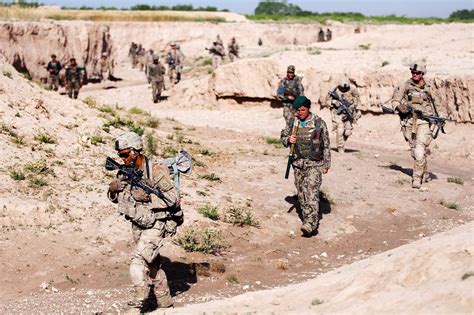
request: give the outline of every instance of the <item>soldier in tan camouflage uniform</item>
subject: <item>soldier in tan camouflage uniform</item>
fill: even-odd
[[[231,62],[232,62],[236,59],[239,58],[239,46],[237,42],[236,41],[235,37],[232,37],[231,41],[228,45],[228,54]]]
[[[168,72],[170,83],[171,85],[179,83],[181,79],[182,69],[183,69],[184,55],[180,49],[180,45],[175,43],[171,43],[171,49],[168,53],[167,59],[166,61],[168,65]]]
[[[109,79],[109,78],[112,74],[112,67],[107,55],[107,53],[103,53],[100,60],[98,64],[99,68],[99,73],[100,79],[105,81]]]
[[[295,67],[291,64],[287,69],[287,73],[286,77],[281,80],[277,92],[277,99],[282,100],[283,110],[283,116],[285,120],[287,126],[289,125],[291,120],[294,118],[295,112],[293,108],[292,109],[292,104],[297,97],[304,95],[304,88],[301,82],[302,77],[295,75]]]
[[[78,66],[75,58],[71,58],[70,63],[66,66],[65,71],[65,84],[68,95],[71,98],[77,99],[78,97],[79,91],[82,86],[85,79],[86,71],[85,73],[85,68]]]
[[[147,71],[147,75],[148,81],[152,85],[152,89],[153,103],[157,103],[160,99],[163,88],[164,82],[164,75],[166,71],[164,66],[159,62],[159,56],[155,53],[152,58],[153,63],[148,65]]]
[[[179,203],[179,194],[176,190],[167,167],[160,163],[149,161],[141,152],[143,145],[140,136],[132,132],[128,132],[116,138],[115,147],[119,156],[123,161],[125,165],[143,171],[143,180],[149,187],[158,188],[165,196],[161,198],[153,194],[148,194],[139,187],[131,187],[125,176],[119,171],[116,178],[109,184],[108,196],[110,200],[118,205],[118,212],[131,222],[133,238],[135,245],[130,266],[130,276],[134,286],[133,297],[128,305],[143,312],[152,287],[156,298],[158,307],[171,307],[173,304],[165,272],[160,267],[160,258],[159,251],[163,244],[163,238],[173,236],[176,232],[177,227],[183,223],[183,215]]]
[[[432,133],[430,123],[425,120],[420,118],[420,114],[425,115],[434,115],[434,96],[430,85],[426,83],[423,76],[426,74],[426,65],[424,61],[419,61],[410,65],[411,79],[407,80],[402,88],[397,88],[392,97],[392,104],[397,112],[399,112],[401,120],[401,130],[405,139],[409,143],[411,150],[411,154],[414,160],[414,166],[412,180],[412,187],[419,189],[423,181],[427,181],[430,179],[427,170],[427,157],[429,150],[429,146],[432,140]]]
[[[337,87],[332,90],[335,93],[343,100],[347,101],[349,105],[349,109],[352,115],[352,120],[347,113],[340,108],[341,104],[338,100],[331,98],[330,93],[327,98],[327,103],[329,103],[331,110],[331,115],[333,127],[333,131],[336,131],[336,141],[339,154],[344,152],[345,142],[352,133],[353,127],[353,123],[357,122],[361,115],[358,109],[360,105],[360,97],[355,87],[351,87],[349,79],[344,77],[340,82]]]
[[[291,124],[281,131],[281,141],[285,147],[295,143],[295,155],[292,164],[295,177],[295,184],[298,194],[298,199],[303,215],[303,224],[301,228],[304,237],[309,237],[316,234],[319,226],[319,191],[322,181],[322,174],[326,174],[330,168],[331,160],[329,135],[326,124],[321,118],[310,112],[311,101],[304,96],[298,96],[292,105],[296,112],[296,117],[292,120]],[[297,125],[296,135],[291,134],[294,125]]]

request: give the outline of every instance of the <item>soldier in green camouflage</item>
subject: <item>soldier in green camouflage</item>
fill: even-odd
[[[294,117],[295,113],[294,109],[292,108],[292,104],[297,97],[304,95],[304,88],[301,82],[302,77],[295,75],[295,67],[291,64],[287,69],[287,73],[286,77],[281,80],[278,87],[277,92],[277,98],[282,102],[283,108],[283,115],[287,128]]]
[[[360,97],[355,87],[351,87],[349,79],[345,76],[339,83],[337,87],[332,90],[335,93],[343,100],[346,101],[349,106],[350,115],[344,111],[340,110],[341,102],[331,97],[329,92],[326,103],[329,103],[331,111],[331,115],[333,127],[333,131],[336,131],[336,141],[339,154],[344,152],[345,141],[352,135],[353,125],[361,116],[360,112],[358,108],[360,104]]]
[[[423,76],[426,74],[426,65],[424,61],[419,61],[410,65],[411,79],[407,80],[402,88],[395,89],[392,99],[392,105],[399,114],[401,119],[401,130],[405,139],[409,143],[411,150],[411,154],[414,160],[414,165],[412,179],[412,187],[417,189],[421,188],[421,183],[430,180],[427,170],[427,157],[429,150],[429,146],[432,140],[432,133],[429,121],[422,119],[421,115],[435,115],[434,105],[435,99],[430,85],[426,83]]]
[[[173,236],[176,232],[178,226],[183,223],[183,213],[180,207],[180,201],[179,194],[171,178],[167,166],[156,161],[151,161],[142,154],[143,144],[140,136],[132,132],[127,132],[116,138],[115,147],[117,153],[122,160],[125,166],[143,171],[143,180],[149,186],[160,190],[165,197],[161,198],[154,194],[148,194],[143,189],[136,186],[132,186],[123,173],[119,172],[116,177],[109,185],[108,198],[118,206],[118,212],[131,223],[134,246],[129,272],[133,285],[133,296],[128,305],[132,308],[137,308],[141,311],[145,311],[147,302],[150,295],[150,291],[153,287],[157,305],[163,308],[172,307],[173,303],[165,272],[161,267],[159,251],[163,245],[164,238]]]
[[[85,68],[78,66],[75,58],[71,58],[70,63],[66,66],[65,71],[65,84],[68,96],[71,98],[77,99],[78,97],[79,91],[82,86],[85,79]]]
[[[304,237],[309,237],[317,233],[319,225],[319,191],[322,181],[322,174],[326,174],[330,168],[331,160],[329,134],[326,124],[320,117],[315,114],[310,112],[311,101],[304,96],[298,96],[292,106],[296,112],[296,116],[286,128],[282,130],[281,135],[282,144],[286,147],[295,143],[295,155],[292,163],[295,179],[295,185],[297,189],[298,200],[303,214],[303,223],[301,230]],[[294,125],[296,127],[296,134],[291,134]]]

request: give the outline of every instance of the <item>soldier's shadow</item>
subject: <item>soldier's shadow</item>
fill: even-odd
[[[291,206],[286,213],[290,213],[294,209],[298,216],[302,223],[303,221],[303,216],[301,206],[298,200],[297,196],[293,195],[294,196],[289,196],[285,197],[285,201],[292,205]],[[323,193],[320,192],[319,213],[319,218],[320,220],[324,217],[322,216],[328,214],[331,212],[331,204],[329,200],[325,197]]]
[[[410,177],[414,176],[413,175],[413,169],[411,168],[405,168],[400,166],[396,164],[392,164],[388,165],[379,165],[379,167],[387,168],[393,170],[398,171]],[[428,172],[429,176],[430,179],[433,180],[438,179],[437,175],[431,172]]]
[[[355,153],[360,152],[359,150],[355,149],[345,149],[345,153]],[[331,148],[331,151],[338,152],[338,149],[336,148]]]
[[[187,263],[172,261],[169,258],[161,256],[161,265],[167,276],[168,282],[172,296],[178,295],[190,289],[191,285],[197,283],[197,271],[201,266],[199,265],[207,265],[209,268],[209,263]]]

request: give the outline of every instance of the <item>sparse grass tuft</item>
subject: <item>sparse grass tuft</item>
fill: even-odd
[[[12,73],[10,71],[4,70],[2,72],[4,76],[8,77],[8,78],[12,79]]]
[[[137,107],[133,107],[129,109],[129,113],[131,114],[138,115],[149,115],[149,113]]]
[[[26,177],[24,171],[20,169],[11,168],[9,171],[10,177],[15,180],[17,181],[24,180]]]
[[[224,273],[226,270],[225,264],[220,262],[213,262],[212,264],[211,262],[210,270],[214,272],[220,273]]]
[[[212,156],[214,153],[209,149],[208,149],[202,148],[204,149],[199,149],[198,153],[204,156]]]
[[[363,50],[369,50],[371,46],[370,42],[369,44],[363,44],[359,45],[359,48]]]
[[[173,157],[178,153],[178,149],[171,145],[168,145],[163,148],[162,155],[164,158]]]
[[[321,203],[327,203],[325,204],[335,205],[335,201],[334,200],[329,194],[322,190],[321,189],[319,195]]]
[[[45,159],[40,159],[35,161],[29,162],[24,166],[24,171],[35,174],[49,174],[52,172],[51,171],[48,167]]]
[[[279,138],[269,137],[265,137],[265,140],[267,144],[274,145],[275,148],[282,148],[283,146],[280,139]]]
[[[321,53],[321,49],[316,47],[308,47],[307,49],[307,53],[311,55],[320,55]]]
[[[117,114],[116,110],[111,107],[107,105],[104,105],[100,107],[99,106],[98,111],[105,113],[107,113],[113,116],[116,116]]]
[[[223,248],[227,247],[221,235],[220,231],[213,228],[198,229],[190,227],[190,228],[185,229],[183,233],[179,234],[176,239],[176,242],[187,251],[191,252],[218,253]]]
[[[209,173],[211,174],[199,175],[198,178],[203,179],[214,182],[221,182],[221,181],[220,177],[217,174],[213,173]]]
[[[159,127],[160,123],[158,119],[152,118],[150,118],[144,122],[144,125],[151,128],[155,128]]]
[[[90,96],[86,96],[88,97],[84,98],[83,102],[91,108],[95,108],[97,107],[97,103],[96,99]]]
[[[381,67],[383,67],[388,65],[391,63],[388,61],[383,61],[381,65]]]
[[[45,179],[41,178],[35,178],[37,177],[30,179],[30,183],[34,186],[40,187],[47,186],[48,184],[48,183]]]
[[[212,65],[212,59],[211,57],[207,57],[209,58],[205,58],[202,62],[201,65],[203,66],[207,66]]]
[[[196,211],[202,215],[212,220],[218,220],[219,218],[218,208],[214,206],[208,204],[206,205],[201,207]]]
[[[68,281],[70,284],[74,285],[79,283],[79,279],[75,279],[71,278],[68,274],[65,274],[65,278],[67,282]]]
[[[54,144],[56,143],[56,139],[53,136],[46,132],[39,132],[33,139],[41,143],[50,144]]]
[[[157,144],[156,143],[152,133],[147,133],[145,136],[145,141],[146,143],[145,148],[145,152],[150,155],[156,155]]]
[[[449,177],[448,179],[447,177],[447,182],[454,183],[459,185],[463,185],[464,184],[464,180],[462,178],[458,177]]]
[[[460,210],[459,205],[455,202],[451,202],[443,200],[441,200],[440,199],[439,204],[442,205],[447,208],[450,209],[456,210]]]
[[[105,142],[102,136],[100,135],[93,135],[90,140],[92,145],[96,145],[100,144],[105,143]]]
[[[226,276],[226,281],[229,283],[234,284],[238,284],[239,282],[238,278],[237,277],[234,273],[231,273]]]
[[[465,280],[473,276],[474,276],[474,272],[468,272],[464,274],[463,275],[461,279],[461,280]]]
[[[244,209],[236,207],[231,207],[227,212],[224,217],[224,221],[241,227],[246,225],[258,227],[259,225],[259,221],[255,218],[250,209]]]
[[[311,305],[314,306],[322,304],[324,301],[317,298],[316,298],[312,300]]]

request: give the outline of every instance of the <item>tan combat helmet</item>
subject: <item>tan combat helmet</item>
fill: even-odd
[[[152,56],[152,60],[155,61],[159,61],[159,55],[157,54],[153,54]]]
[[[287,73],[295,73],[295,66],[293,65],[289,65],[287,68]]]
[[[419,71],[423,73],[424,74],[426,74],[426,62],[423,60],[418,60],[420,61],[416,61],[411,64],[410,65],[410,70],[413,71]]]
[[[119,151],[130,148],[135,150],[138,151],[142,150],[143,146],[143,143],[141,137],[137,134],[133,132],[127,132],[123,134],[116,138],[115,145],[115,151]]]
[[[348,89],[350,86],[350,82],[348,78],[344,76],[339,82],[338,87],[339,87],[343,89]]]

